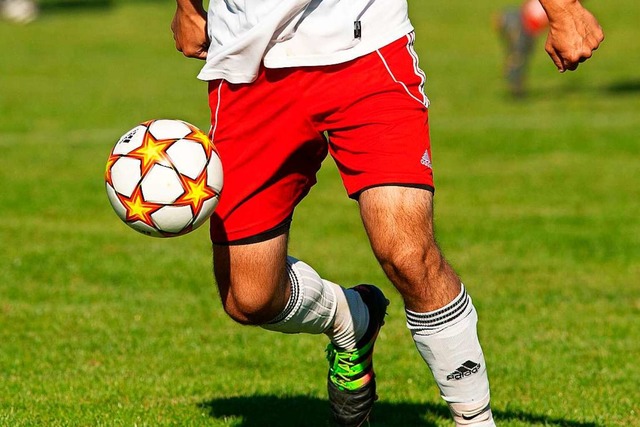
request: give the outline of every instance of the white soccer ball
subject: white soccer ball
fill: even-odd
[[[146,235],[157,237],[171,237],[189,233],[201,225],[209,218],[216,208],[223,185],[223,174],[221,162],[215,147],[206,134],[193,125],[179,120],[160,119],[141,123],[123,135],[114,146],[108,158],[105,175],[106,189],[109,201],[116,213],[128,226]]]
[[[39,11],[36,3],[32,0],[0,0],[0,13],[4,18],[17,23],[24,24],[28,24],[36,19]]]

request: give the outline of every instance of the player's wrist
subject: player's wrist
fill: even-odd
[[[570,16],[575,8],[581,8],[582,6],[579,0],[539,0],[546,13],[550,23],[561,20],[565,17]]]
[[[177,8],[178,11],[184,14],[191,15],[198,15],[203,16],[201,15],[207,14],[203,6],[203,2],[200,0],[176,0]]]

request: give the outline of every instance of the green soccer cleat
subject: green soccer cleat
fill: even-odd
[[[364,335],[358,342],[355,349],[349,350],[343,350],[330,343],[327,348],[327,358],[329,362],[328,385],[328,392],[331,411],[336,424],[342,427],[360,427],[367,421],[375,400],[377,401],[375,375],[373,368],[373,353],[375,341],[383,324],[389,302],[379,289],[371,285],[358,285],[352,289],[360,294],[369,311],[369,325]]]

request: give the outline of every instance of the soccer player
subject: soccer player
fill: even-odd
[[[457,425],[493,426],[486,364],[476,331],[477,314],[466,288],[440,252],[434,239],[432,202],[434,189],[428,121],[428,100],[423,91],[425,79],[413,47],[414,35],[405,0],[211,0],[206,13],[200,0],[177,0],[177,11],[171,23],[177,49],[187,56],[206,60],[198,78],[208,81],[212,135],[225,169],[225,188],[211,222],[215,277],[226,314],[238,322],[284,333],[326,334],[330,340],[328,347],[328,395],[334,420],[340,426],[360,426],[367,420],[377,394],[372,358],[375,340],[384,321],[387,299],[376,286],[363,284],[347,289],[323,277],[308,263],[288,255],[287,242],[294,209],[315,183],[317,170],[328,153],[335,159],[348,195],[358,203],[362,220],[376,258],[403,298],[408,325],[417,349],[429,367]],[[560,70],[574,69],[598,47],[601,32],[596,20],[576,0],[544,0],[548,13],[556,19],[550,38],[554,61]]]
[[[526,0],[523,4],[517,7],[506,8],[497,18],[496,23],[497,28],[504,42],[506,54],[505,56],[504,71],[509,91],[514,97],[522,97],[525,93],[525,79],[526,69],[531,56],[536,39],[543,33],[548,24],[548,18],[542,6],[538,0]]]
[[[536,39],[545,33],[549,25],[549,20],[542,3],[538,0],[525,0],[520,6],[507,8],[497,17],[496,26],[505,44],[506,55],[504,71],[509,90],[516,98],[524,95],[526,91],[525,87],[526,69],[530,59]]]

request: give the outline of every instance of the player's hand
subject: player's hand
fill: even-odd
[[[200,6],[195,5],[191,2],[178,2],[178,7],[176,11],[171,24],[171,28],[175,42],[176,49],[188,57],[200,59],[206,59],[209,43],[207,28],[206,11]]]
[[[546,42],[545,49],[560,72],[568,70],[575,70],[579,64],[587,60],[599,46],[604,39],[603,31],[595,17],[577,1],[556,3],[563,3],[561,8],[546,8],[549,19],[549,32]]]

